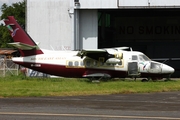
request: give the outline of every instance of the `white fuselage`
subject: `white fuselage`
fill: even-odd
[[[63,76],[68,77],[67,73],[63,73],[66,72],[73,73],[73,75],[69,74],[69,77],[74,77],[77,71],[77,77],[86,77],[90,75],[94,75],[96,73],[103,74],[107,74],[111,77],[128,77],[128,76],[139,77],[149,77],[144,75],[150,75],[148,76],[154,75],[172,74],[175,70],[169,66],[166,65],[158,62],[152,61],[146,57],[143,53],[139,52],[131,51],[119,51],[123,54],[123,58],[117,63],[108,63],[95,60],[92,59],[85,56],[82,58],[78,56],[77,55],[78,51],[49,51],[44,54],[42,54],[24,57],[17,57],[13,58],[14,62],[29,68],[39,71],[54,75]],[[63,72],[59,69],[64,69]],[[50,66],[55,66],[51,68]],[[62,67],[57,67],[57,66],[61,66]],[[58,70],[59,70],[59,74],[58,75]],[[124,74],[120,74],[122,72]],[[119,71],[119,76],[118,75]]]

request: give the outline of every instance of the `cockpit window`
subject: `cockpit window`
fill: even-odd
[[[161,64],[151,62],[151,67],[149,68],[154,69],[160,69],[161,67],[160,68]]]
[[[151,61],[147,56],[143,55],[139,55],[140,62],[141,61]]]

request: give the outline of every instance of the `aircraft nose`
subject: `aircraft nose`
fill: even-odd
[[[162,67],[162,73],[165,73],[170,74],[174,73],[175,70],[173,70],[175,69],[167,65],[163,64]]]

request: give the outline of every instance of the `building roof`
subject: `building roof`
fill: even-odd
[[[10,55],[15,52],[18,50],[4,50],[6,49],[2,50],[0,48],[0,55]]]

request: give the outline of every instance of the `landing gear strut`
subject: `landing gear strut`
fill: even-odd
[[[170,79],[171,75],[170,75],[163,81],[171,81],[171,77]]]

